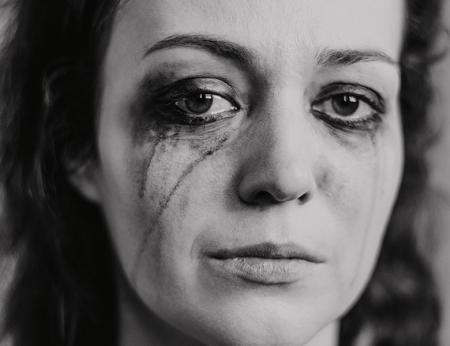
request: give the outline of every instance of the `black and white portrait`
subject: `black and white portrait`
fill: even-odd
[[[271,346],[433,346],[450,344],[450,271],[450,207],[449,124],[450,52],[448,1],[426,0],[6,0],[1,4],[0,97],[0,346],[154,345]]]

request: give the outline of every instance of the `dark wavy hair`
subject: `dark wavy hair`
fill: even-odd
[[[75,167],[96,154],[95,137],[99,73],[119,0],[9,0],[11,16],[0,61],[0,93],[1,135],[0,177],[4,188],[4,230],[9,236],[8,250],[19,253],[19,260],[8,300],[3,335],[11,335],[15,345],[116,345],[118,338],[118,294],[115,279],[115,261],[110,239],[99,209],[81,197],[68,180],[68,167]],[[373,346],[436,346],[439,323],[439,301],[430,268],[420,250],[418,234],[430,231],[413,218],[424,210],[424,197],[427,193],[427,166],[425,155],[430,143],[429,105],[432,94],[429,78],[429,69],[435,58],[435,42],[440,30],[441,0],[406,0],[406,14],[401,66],[401,105],[405,146],[405,166],[403,180],[374,274],[362,296],[341,321],[340,346],[354,345],[362,334],[368,335]]]

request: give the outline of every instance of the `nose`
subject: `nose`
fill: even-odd
[[[285,102],[277,105],[273,103],[271,110],[258,115],[261,119],[256,119],[245,147],[241,172],[238,184],[238,191],[240,199],[246,204],[259,205],[277,204],[292,201],[303,204],[311,200],[316,192],[316,183],[314,175],[314,165],[317,154],[317,137],[308,116],[296,102]]]

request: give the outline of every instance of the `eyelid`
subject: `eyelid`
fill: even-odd
[[[222,94],[212,90],[206,89],[197,89],[197,90],[184,93],[176,94],[177,96],[173,97],[173,95],[170,96],[171,98],[176,99],[184,99],[196,94],[209,94],[223,99],[230,103],[236,110],[240,110],[241,108],[239,104],[231,97],[225,94]],[[171,100],[170,103],[173,103],[173,100]]]
[[[196,92],[193,94],[189,94],[184,97],[178,98],[173,102],[171,103],[181,109],[181,111],[186,112],[186,114],[190,112],[189,111],[183,109],[183,103],[186,103],[187,100],[190,96],[198,94],[205,94],[213,96],[213,102],[218,99],[221,99],[229,103],[232,109],[226,111],[213,113],[211,115],[219,114],[225,112],[235,112],[239,110],[239,109],[236,105],[235,107],[233,100],[229,100],[225,97],[221,95],[211,92],[209,92],[201,90],[200,92]],[[201,116],[201,114],[197,114],[193,113],[191,115],[195,117],[196,116]],[[211,112],[209,111],[208,111],[204,113]]]
[[[327,85],[321,89],[317,97],[313,100],[312,105],[315,105],[326,100],[333,96],[343,94],[349,94],[358,96],[362,100],[369,104],[376,111],[382,114],[386,113],[386,107],[384,99],[378,92],[371,88],[357,83],[336,82]]]
[[[229,102],[239,110],[243,108],[243,102],[239,96],[238,92],[225,78],[206,76],[190,76],[190,77],[182,79],[158,89],[152,96],[153,101],[159,100],[158,104],[167,106],[173,103],[173,100],[179,98],[188,97],[197,93],[202,93],[215,95],[223,98]]]
[[[225,79],[217,77],[205,76],[193,76],[181,79],[167,85],[163,86],[158,89],[156,93],[159,95],[166,94],[171,91],[175,90],[180,89],[188,90],[192,92],[195,92],[199,90],[208,90],[211,92],[218,93],[218,89],[223,89],[224,92],[235,94],[235,91],[232,85]],[[211,87],[217,87],[214,89]]]
[[[189,125],[193,126],[219,122],[233,117],[244,108],[241,105],[238,92],[227,82],[222,79],[211,77],[192,77],[177,80],[167,85],[161,86],[148,95],[147,101],[152,113],[161,122],[165,122],[169,124]],[[201,114],[192,113],[182,108],[178,103],[198,94],[209,94],[214,96],[217,100],[221,99],[225,102],[229,103],[229,108],[222,111],[211,114],[209,110]]]

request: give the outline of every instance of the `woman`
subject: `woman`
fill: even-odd
[[[5,335],[11,335],[16,345],[229,345],[350,345],[360,343],[375,345],[435,345],[438,322],[438,304],[431,273],[417,247],[415,215],[419,212],[426,185],[427,108],[430,96],[428,76],[441,1],[331,1],[124,1],[37,1],[13,0],[14,15],[2,63],[3,124],[2,163],[8,231],[21,258],[8,307]]]

